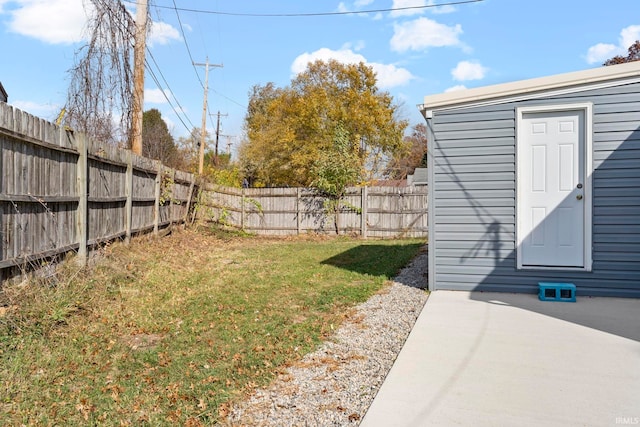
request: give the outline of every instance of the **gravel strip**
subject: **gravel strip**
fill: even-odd
[[[332,340],[326,342],[316,351],[307,355],[272,382],[269,388],[259,390],[246,401],[231,409],[227,422],[231,426],[358,426],[402,347],[428,297],[424,290],[427,280],[427,253],[425,248],[394,280],[390,287],[361,304],[336,332]]]

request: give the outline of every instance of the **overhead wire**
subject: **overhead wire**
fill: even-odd
[[[187,41],[186,34],[184,30],[183,26],[175,0],[173,0],[173,5],[174,5],[173,9],[175,10],[176,15],[182,35],[185,46],[193,68],[202,88],[204,89],[204,84],[196,68],[195,63],[189,46]],[[160,6],[155,6],[158,7]]]
[[[203,90],[205,86],[197,70],[194,59],[191,52],[182,21],[180,17],[179,10],[175,1],[176,0],[172,0],[174,6],[171,8],[175,11],[184,43],[193,68]],[[226,96],[217,91],[210,89],[214,92],[220,96],[244,108],[245,106]],[[207,115],[208,115],[212,126],[214,125],[211,121],[211,112],[209,109],[209,102],[206,106],[207,110]]]
[[[184,112],[184,110],[172,89],[171,88],[151,51],[147,45],[146,50],[163,80],[168,90],[171,94],[178,106],[179,106],[180,112],[175,107],[167,95],[162,85],[157,77],[148,60],[145,57],[145,67],[160,90],[178,119],[189,133],[195,127],[188,117]],[[128,31],[130,27],[123,21],[118,21],[119,25],[126,31]],[[187,126],[180,114],[181,113],[191,125],[191,129]],[[130,40],[130,44],[133,45],[134,34],[129,31]],[[114,16],[118,16],[111,8],[107,5],[108,9]]]
[[[170,87],[151,51],[147,47],[147,52],[151,58],[164,82],[167,88],[172,95],[175,100],[178,107],[184,116],[191,126],[191,128],[189,128],[181,117],[173,104],[163,89],[154,72],[151,68],[148,60],[145,60],[147,70],[149,71],[154,81],[160,89],[164,97],[167,101],[178,118],[184,126],[187,132],[191,132],[191,130],[195,127],[188,117],[184,112],[184,109]]]
[[[179,12],[181,11],[186,12],[229,16],[248,17],[264,17],[268,18],[279,17],[297,17],[332,16],[392,12],[410,10],[415,10],[475,3],[485,1],[483,0],[463,0],[424,5],[350,11],[321,12],[301,13],[269,13],[265,14],[259,13],[226,12],[200,9],[182,8],[177,7],[176,1],[172,0],[173,6],[153,5],[157,8],[171,9],[175,11],[184,43],[194,71],[203,90],[205,86],[196,67],[186,36]],[[189,131],[195,127],[186,114],[184,114],[184,110],[174,93],[171,89],[158,64],[147,46],[147,51],[151,58],[168,89],[178,105],[180,110],[187,120],[192,125],[190,130],[184,121],[162,87],[149,62],[145,60],[146,66],[152,77],[160,89],[163,95],[180,121],[183,125]],[[241,107],[245,108],[246,106],[213,89],[216,94]],[[211,122],[211,113],[207,102],[208,115]],[[135,0],[122,0],[125,2],[135,4]]]
[[[372,9],[353,11],[320,12],[304,13],[270,13],[266,14],[254,13],[225,12],[200,9],[183,8],[177,7],[175,0],[172,0],[173,6],[153,5],[157,8],[161,8],[174,10],[177,18],[186,49],[195,73],[202,88],[204,89],[204,84],[196,67],[186,36],[179,12],[182,11],[187,12],[230,16],[247,17],[298,17],[331,16],[375,13],[388,12],[434,8],[444,6],[453,6],[457,5],[481,2],[485,0],[466,0],[452,1],[435,4],[390,8]],[[246,106],[211,88],[213,92],[227,100],[245,109]],[[166,95],[159,82],[156,82],[160,88],[163,94],[182,123],[186,125],[175,108]],[[180,104],[175,95],[171,90],[158,65],[154,58],[152,58],[165,83],[179,106]],[[135,0],[123,0],[124,2],[136,4]],[[185,115],[186,119],[194,127],[189,118]],[[150,50],[147,47],[147,50],[151,56]]]
[[[226,12],[200,9],[182,8],[175,8],[178,10],[187,12],[230,16],[245,17],[265,17],[269,18],[278,17],[308,17],[327,16],[350,15],[401,11],[410,10],[414,10],[466,4],[480,2],[485,0],[461,0],[457,1],[452,1],[435,4],[429,4],[425,5],[375,9],[348,11],[321,12],[301,13],[254,13]],[[173,9],[175,7],[155,5],[159,8]],[[123,0],[130,3],[136,3],[132,0]]]
[[[167,95],[163,87],[147,59],[145,59],[145,67],[158,87],[176,116],[189,133],[195,127],[189,118],[184,112],[184,109],[175,95],[153,55],[147,46],[146,50],[149,56],[152,60],[157,70],[165,84],[167,89],[175,101],[179,108],[179,112]],[[182,117],[181,114],[185,116],[186,121],[191,124],[191,128],[188,127]]]

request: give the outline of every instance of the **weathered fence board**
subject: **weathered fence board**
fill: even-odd
[[[59,254],[71,250],[77,250],[79,260],[84,261],[88,247],[104,241],[162,227],[183,220],[186,213],[186,203],[196,176],[164,167],[160,162],[134,155],[130,151],[89,139],[0,102],[0,267],[4,279],[5,269]]]
[[[204,188],[200,201],[198,214],[201,219],[213,221],[259,234],[272,235],[288,235],[312,232],[319,233],[336,233],[334,218],[328,216],[325,209],[325,199],[310,189],[289,188],[240,189],[212,186]],[[350,188],[344,198],[338,221],[340,234],[358,234],[364,237],[428,237],[427,216],[427,186],[414,187],[378,187]]]

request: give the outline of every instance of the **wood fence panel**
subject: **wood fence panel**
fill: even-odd
[[[391,237],[401,235],[412,237],[419,237],[426,236],[428,232],[427,221],[427,198],[426,187],[372,187],[368,189],[367,218],[368,234],[373,237]]]
[[[310,189],[301,189],[301,209],[300,213],[301,217],[301,232],[331,233],[335,233],[334,225],[331,219],[326,216],[324,204],[325,199]]]
[[[0,267],[13,264],[5,260],[27,257],[34,253],[50,252],[60,245],[69,246],[75,242],[75,232],[60,232],[61,228],[75,224],[75,217],[69,213],[77,196],[75,189],[77,154],[74,150],[74,143],[68,138],[61,138],[60,133],[55,126],[43,120],[3,104],[0,110],[0,203],[2,215],[0,231]],[[30,143],[25,144],[21,138],[27,139]]]
[[[155,217],[156,185],[155,183],[158,172],[158,165],[153,160],[132,154],[132,193],[133,197],[132,204],[132,220],[131,224],[132,232],[138,232],[148,230],[154,228]]]
[[[205,190],[201,196],[201,200],[199,210],[199,218],[205,218],[210,221],[231,225],[239,228],[243,228],[243,203],[242,190],[238,189],[213,186],[208,186],[209,190]]]
[[[72,250],[78,250],[81,259],[86,253],[86,246],[126,235],[128,223],[134,232],[149,229],[157,230],[159,223],[163,225],[184,220],[186,212],[186,202],[191,184],[195,179],[194,175],[164,168],[156,161],[133,155],[127,150],[85,138],[80,134],[61,129],[54,124],[38,118],[4,103],[0,103],[0,266],[4,278],[5,269]],[[161,169],[170,175],[179,177],[179,181],[169,183],[166,193],[173,195],[179,200],[176,204],[169,200],[161,202],[156,180]],[[132,217],[129,224],[126,206],[131,206]],[[126,187],[129,181],[132,191]]]
[[[246,230],[263,234],[263,230],[269,230],[269,234],[282,235],[297,234],[297,224],[296,220],[297,208],[297,188],[270,188],[265,190],[249,189],[245,189],[245,228]]]
[[[189,198],[194,196],[194,194],[189,194],[195,192],[191,184],[195,178],[192,174],[180,171],[175,171],[174,178],[172,185],[172,189],[171,220],[174,222],[179,222],[183,220],[187,213],[186,211]]]
[[[341,233],[348,234],[360,234],[362,229],[361,224],[361,216],[362,192],[360,188],[353,188],[348,190],[343,200],[343,205],[340,212],[340,225]]]
[[[124,235],[126,230],[125,216],[126,212],[126,184],[127,161],[125,152],[115,147],[86,139],[88,160],[87,165],[88,192],[87,205],[87,235],[88,243],[93,244]]]
[[[334,218],[325,212],[325,199],[311,189],[291,188],[236,189],[211,186],[204,189],[201,197],[199,214],[201,219],[217,222],[258,234],[273,235],[289,235],[309,232],[335,234]],[[396,237],[401,236],[426,237],[428,232],[427,223],[427,195],[426,186],[414,187],[372,187],[365,190],[361,188],[350,188],[343,199],[339,217],[340,234],[356,234],[368,237]]]

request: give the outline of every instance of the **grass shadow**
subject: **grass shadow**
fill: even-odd
[[[394,278],[399,271],[398,265],[403,266],[407,265],[418,253],[420,249],[426,243],[417,241],[418,242],[402,245],[363,244],[345,251],[321,262],[324,265],[329,265],[357,273],[367,275],[379,277],[383,276],[388,279]]]

